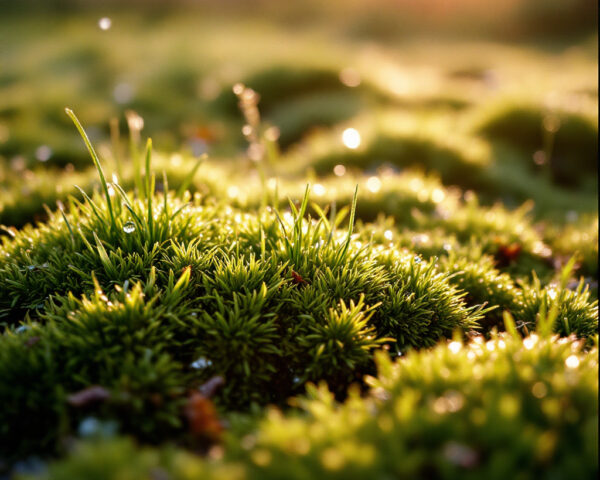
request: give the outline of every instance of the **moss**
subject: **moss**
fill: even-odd
[[[472,138],[457,138],[456,134],[451,136],[443,131],[438,130],[416,123],[405,128],[388,131],[375,132],[372,137],[364,140],[365,145],[353,151],[344,148],[336,141],[330,140],[329,148],[320,147],[321,152],[315,152],[309,156],[310,162],[307,166],[322,174],[331,172],[335,166],[341,164],[348,168],[357,168],[363,170],[373,170],[385,164],[401,169],[420,166],[430,172],[436,172],[446,184],[453,184],[468,188],[476,186],[482,170],[488,162],[485,145]],[[292,156],[290,162],[297,162],[296,156]]]
[[[538,323],[540,311],[550,311],[554,306],[557,310],[554,330],[562,335],[569,335],[573,334],[581,338],[585,338],[598,332],[598,301],[591,301],[589,290],[582,279],[574,290],[562,288],[554,283],[542,287],[538,279],[534,278],[532,285],[524,289],[523,296],[519,300],[519,305],[516,310],[515,317],[523,327],[530,329]]]
[[[478,340],[469,345],[440,345],[431,351],[410,354],[392,364],[383,354],[379,358],[379,376],[371,382],[374,388],[367,400],[354,396],[341,406],[336,405],[326,390],[312,390],[312,399],[299,401],[308,417],[281,416],[272,412],[257,431],[255,444],[246,453],[240,448],[240,456],[246,460],[258,478],[276,477],[306,478],[323,476],[345,478],[359,478],[381,476],[431,476],[435,478],[479,478],[486,475],[497,475],[500,469],[505,475],[592,475],[598,468],[594,445],[597,441],[596,409],[597,369],[593,355],[573,353],[570,341],[560,343],[532,338],[530,342],[538,342],[537,348],[530,349],[519,340],[497,337],[487,342]],[[578,379],[566,393],[562,374]],[[579,360],[577,367],[566,359],[572,356]]]
[[[585,183],[587,174],[596,175],[597,169],[598,144],[597,146],[598,128],[597,120],[584,113],[575,113],[560,109],[547,109],[542,106],[525,102],[506,102],[489,111],[478,123],[476,131],[493,139],[502,141],[524,150],[529,157],[539,150],[550,155],[548,162],[552,177],[556,183],[577,186]],[[535,166],[534,162],[530,162],[531,167]]]
[[[461,295],[433,265],[393,249],[383,251],[353,240],[355,198],[346,232],[335,227],[343,220],[343,212],[333,224],[321,211],[319,221],[307,219],[308,189],[299,208],[290,203],[290,212],[243,213],[226,206],[185,203],[169,195],[154,196],[152,175],[144,178],[145,194],[136,198],[112,183],[112,197],[98,164],[104,195],[84,196],[84,204],[72,198],[68,212],[50,213],[49,222],[13,231],[2,247],[2,285],[0,303],[5,324],[15,326],[25,317],[40,323],[34,330],[40,344],[32,347],[51,356],[47,363],[59,372],[52,382],[65,393],[100,385],[112,393],[95,414],[118,420],[121,429],[149,442],[181,429],[181,407],[185,391],[217,374],[225,378],[217,403],[228,408],[246,408],[252,403],[281,402],[299,390],[307,380],[326,380],[342,398],[349,384],[372,370],[372,349],[389,341],[398,349],[429,346],[458,328],[472,330],[481,316],[479,307],[466,308]],[[67,411],[64,395],[52,397],[56,423]],[[12,438],[20,425],[7,416],[5,438]],[[29,447],[16,442],[11,452],[22,455]],[[29,363],[18,367],[25,378],[31,375]],[[55,440],[62,433],[55,429],[46,433]],[[25,337],[20,348],[28,349]],[[6,365],[8,376],[14,366]],[[27,418],[36,416],[34,407]]]
[[[262,92],[260,100],[261,110],[267,115],[275,106],[292,98],[315,92],[332,92],[341,91],[347,88],[342,84],[336,71],[328,68],[299,68],[280,65],[260,70],[243,79],[244,84],[258,92]],[[214,108],[232,115],[238,116],[237,98],[228,88],[214,100]]]
[[[0,475],[42,465],[45,478],[482,478],[588,478],[597,472],[597,189],[594,184],[597,120],[590,108],[598,90],[586,80],[593,62],[583,57],[557,81],[542,65],[549,54],[487,45],[474,71],[470,46],[409,44],[365,56],[359,43],[329,42],[330,26],[313,37],[297,29],[298,44],[279,28],[254,33],[251,20],[240,20],[233,35],[213,35],[234,22],[160,15],[150,28],[115,13],[110,33],[89,28],[98,18],[52,22],[0,20],[15,43],[0,89],[7,102],[0,112],[0,223],[4,223],[0,251]],[[258,91],[265,125],[252,121],[253,132],[269,138],[265,163],[242,158],[241,118],[229,86],[240,79]],[[162,149],[175,154],[143,153],[138,128],[131,128],[133,148],[125,155],[127,138],[109,138],[108,119],[124,108],[137,108]],[[68,101],[80,105],[102,159],[91,169],[61,105]],[[534,101],[506,103],[498,92],[528,93],[531,84],[566,104],[550,111]],[[345,147],[340,136],[347,126],[359,130],[362,142],[355,150]],[[343,84],[344,68],[356,68],[355,88]],[[531,160],[536,149],[552,153],[543,166]],[[119,100],[115,86],[131,87],[131,98]],[[423,69],[417,54],[426,58],[441,68]],[[200,165],[194,154],[206,150],[212,157]],[[167,175],[154,179],[150,161]],[[578,112],[566,107],[573,98],[583,106]],[[150,68],[133,72],[133,58]],[[272,138],[279,126],[282,154]],[[229,68],[221,59],[238,59]]]
[[[576,477],[589,479],[598,472],[597,443],[598,376],[597,350],[582,351],[580,342],[570,339],[545,338],[535,335],[525,338],[494,334],[489,341],[477,337],[467,344],[456,340],[393,360],[383,351],[377,355],[378,375],[367,380],[371,387],[367,395],[362,398],[355,389],[344,403],[338,403],[324,385],[310,387],[307,396],[297,398],[294,403],[300,410],[284,413],[271,408],[242,438],[230,435],[224,449],[214,449],[206,461],[169,448],[157,450],[135,448],[129,440],[117,439],[83,443],[66,459],[53,464],[40,478],[53,479],[70,478],[74,475],[89,478],[126,478],[127,474],[142,478],[159,470],[173,478],[261,478],[341,478],[426,477],[448,479],[504,476],[530,478]]]
[[[514,311],[518,301],[520,293],[511,276],[506,273],[502,273],[495,267],[496,263],[492,257],[486,255],[480,256],[472,253],[472,257],[464,256],[458,256],[453,252],[447,257],[442,259],[442,268],[451,274],[451,282],[459,288],[467,293],[466,300],[469,305],[485,305],[494,309],[487,313],[482,323],[482,327],[487,331],[494,327],[502,326],[503,311]]]

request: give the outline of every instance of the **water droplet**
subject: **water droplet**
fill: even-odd
[[[346,172],[346,168],[344,165],[340,164],[339,164],[335,166],[333,170],[334,174],[339,177],[344,175]]]
[[[576,211],[572,210],[571,210],[566,213],[566,220],[571,223],[576,222],[578,218],[578,214]]]
[[[97,434],[100,429],[100,423],[98,419],[94,417],[87,417],[79,423],[78,431],[79,435],[83,437],[88,437]]]
[[[240,192],[239,188],[237,186],[233,185],[229,187],[228,186],[227,193],[228,197],[232,198],[233,199],[239,196]]]
[[[321,196],[325,195],[326,191],[327,191],[325,187],[321,184],[318,183],[314,185],[313,190],[316,196]]]
[[[130,234],[134,232],[135,230],[135,226],[134,222],[130,221],[128,221],[123,225],[123,229],[125,233]]]
[[[575,355],[571,355],[566,359],[565,363],[567,367],[573,369],[578,367],[580,363],[579,358]]]
[[[367,181],[366,185],[368,190],[373,193],[376,193],[381,189],[382,185],[382,181],[376,176],[371,176]]]
[[[110,18],[108,17],[103,17],[99,19],[98,24],[99,28],[104,31],[108,30],[111,28],[112,22]]]
[[[348,128],[343,131],[342,137],[342,141],[345,146],[350,149],[355,149],[359,147],[361,143],[361,138],[360,133],[356,129],[352,128]]]
[[[275,142],[279,139],[280,135],[280,131],[278,127],[272,126],[267,129],[264,134],[266,139],[271,142]]]
[[[83,419],[78,426],[78,434],[82,437],[109,437],[114,436],[117,432],[119,427],[116,421],[103,421],[91,416]]]
[[[53,153],[52,149],[48,146],[46,145],[40,145],[36,150],[35,155],[38,160],[42,162],[45,162],[49,160]]]
[[[195,369],[203,369],[208,367],[212,365],[212,362],[204,357],[200,357],[192,363],[189,366]]]
[[[122,104],[128,104],[134,99],[135,95],[135,88],[132,84],[125,82],[121,82],[116,84],[113,90],[113,97],[117,103]]]
[[[344,68],[339,75],[340,81],[345,85],[352,88],[359,86],[361,82],[361,78],[359,72],[352,68]]]

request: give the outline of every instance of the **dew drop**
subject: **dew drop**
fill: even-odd
[[[361,142],[361,138],[360,134],[356,129],[352,128],[348,128],[343,131],[342,137],[342,141],[345,146],[350,149],[356,149],[360,146]]]
[[[45,162],[49,160],[53,153],[52,149],[48,146],[46,145],[40,145],[36,150],[35,155],[37,159],[41,162]]]
[[[130,221],[128,221],[123,225],[123,229],[125,233],[130,234],[134,232],[135,230],[135,226],[134,222]]]
[[[83,437],[89,437],[97,434],[100,429],[100,423],[97,418],[91,417],[87,417],[79,424],[78,431],[79,435]]]
[[[192,363],[190,365],[192,368],[197,369],[203,369],[208,367],[212,365],[212,362],[204,357],[200,357]]]
[[[571,355],[566,359],[565,363],[567,367],[573,369],[578,367],[580,363],[579,358],[575,355]]]
[[[340,164],[339,164],[335,166],[333,170],[334,174],[339,177],[344,175],[346,172],[346,168],[344,165]]]
[[[111,28],[112,24],[112,20],[108,17],[103,17],[99,19],[98,24],[99,28],[104,31],[108,30]]]
[[[382,181],[376,176],[371,176],[367,181],[367,188],[370,192],[375,193],[379,192],[382,186]]]

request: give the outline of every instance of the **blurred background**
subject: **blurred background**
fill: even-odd
[[[244,155],[243,121],[231,86],[242,81],[260,94],[259,108],[266,124],[275,127],[285,169],[330,173],[337,164],[368,171],[387,164],[398,170],[415,167],[438,173],[444,183],[478,191],[485,202],[499,199],[514,207],[533,196],[540,213],[596,211],[598,145],[597,4],[595,0],[499,0],[492,3],[474,0],[306,0],[301,2],[224,0],[113,0],[97,2],[90,0],[0,0],[0,178],[4,194],[0,203],[0,222],[24,223],[40,212],[40,202],[52,202],[63,193],[36,190],[39,200],[26,214],[11,207],[54,173],[75,173],[91,166],[75,130],[63,110],[68,105],[76,111],[94,142],[109,145],[111,133],[127,134],[127,118],[143,118],[143,135],[152,136],[157,149],[195,156],[208,152],[215,161],[232,162]],[[359,135],[356,147],[347,146],[339,132],[352,126]],[[116,154],[107,148],[102,150],[107,158]]]

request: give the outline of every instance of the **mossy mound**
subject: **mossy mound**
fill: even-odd
[[[486,113],[475,128],[477,132],[495,140],[504,142],[523,151],[530,160],[529,164],[532,169],[545,164],[549,167],[553,180],[556,184],[579,187],[584,186],[589,188],[588,175],[597,175],[598,141],[598,119],[581,112],[571,112],[563,109],[549,108],[525,102],[507,102],[488,108]]]
[[[117,184],[107,184],[98,163],[104,195],[84,196],[84,203],[71,199],[68,212],[51,213],[47,222],[10,232],[2,247],[0,304],[4,322],[9,327],[0,344],[0,398],[7,407],[2,414],[2,443],[7,460],[17,459],[32,453],[52,452],[89,415],[116,423],[119,429],[149,443],[182,437],[188,391],[215,377],[225,383],[215,399],[222,410],[245,409],[253,404],[280,403],[302,391],[306,382],[326,381],[336,396],[343,399],[350,384],[373,372],[373,351],[382,345],[400,354],[411,348],[430,347],[459,329],[465,332],[485,326],[486,330],[501,323],[483,305],[513,311],[520,327],[534,327],[541,285],[517,291],[507,275],[498,272],[489,258],[474,269],[468,262],[445,270],[409,251],[378,243],[370,225],[354,227],[356,195],[347,228],[339,229],[348,209],[329,217],[315,204],[316,221],[307,216],[309,200],[308,188],[300,205],[281,213],[271,207],[252,214],[197,198],[154,195],[154,177],[148,173],[137,197],[127,193]],[[560,310],[555,329],[566,336],[572,332],[586,338],[597,330],[597,307],[584,292],[559,291]],[[72,400],[79,395],[93,397],[82,406]],[[14,415],[24,404],[28,405],[29,415]],[[546,295],[542,301],[547,310],[555,299]],[[23,435],[25,442],[14,442],[16,435]],[[150,172],[150,148],[145,171]],[[358,241],[370,232],[371,241]]]
[[[465,344],[456,340],[438,345],[432,350],[411,353],[393,362],[384,351],[377,356],[378,375],[367,380],[372,387],[364,398],[355,391],[340,405],[325,386],[309,388],[308,396],[294,402],[301,410],[283,414],[273,408],[241,438],[230,437],[223,450],[214,448],[205,461],[171,448],[156,450],[135,447],[128,439],[103,439],[99,429],[95,440],[81,443],[67,459],[53,465],[41,478],[58,480],[77,477],[118,478],[153,478],[159,472],[172,478],[248,479],[289,478],[429,478],[454,479],[491,477],[540,478],[593,478],[598,472],[598,368],[596,347],[586,352],[581,351],[581,341],[533,336],[523,339],[505,335],[495,335],[489,340],[478,337]]]

